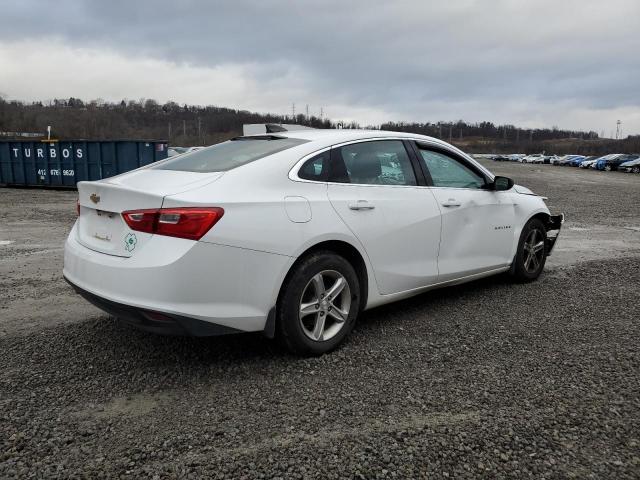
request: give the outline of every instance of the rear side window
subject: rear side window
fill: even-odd
[[[328,172],[330,157],[330,150],[316,155],[304,163],[298,172],[298,177],[302,179],[318,181],[325,181],[328,177]]]
[[[332,181],[342,183],[383,185],[417,185],[416,178],[409,157],[402,141],[396,140],[382,140],[356,143],[337,148],[332,159]]]
[[[153,168],[165,170],[171,170],[197,172],[211,172],[226,171],[307,142],[307,140],[283,137],[267,136],[259,137],[242,137],[189,153],[180,156],[166,161]]]

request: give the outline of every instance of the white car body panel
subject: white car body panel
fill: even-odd
[[[323,242],[343,242],[357,251],[365,262],[368,290],[366,309],[444,285],[458,283],[509,269],[522,228],[534,214],[550,214],[542,199],[520,186],[504,192],[423,186],[358,185],[302,180],[296,174],[303,162],[317,153],[347,143],[377,139],[411,139],[458,154],[492,180],[494,175],[471,157],[440,140],[418,135],[377,131],[329,130],[283,131],[282,135],[310,141],[224,172],[202,173],[155,169],[156,163],[106,180],[78,183],[81,214],[65,245],[64,276],[76,287],[112,302],[145,310],[184,316],[243,331],[264,330],[286,276],[294,262],[309,249]],[[198,241],[135,232],[138,241],[132,251],[123,248],[123,240],[130,231],[124,222],[113,227],[110,241],[96,237],[96,231],[111,224],[97,220],[97,208],[90,195],[100,196],[99,207],[117,219],[123,211],[151,208],[211,206],[224,208],[224,217]],[[376,207],[371,210],[352,210],[350,205],[359,200],[369,201]]]
[[[440,248],[438,263],[440,281],[448,281],[461,276],[473,275],[485,271],[508,266],[512,259],[513,230],[515,218],[513,196],[508,192],[499,192],[462,188],[431,188],[442,210],[442,226]]]
[[[373,265],[374,273],[380,294],[391,294],[432,284],[438,282],[438,252],[440,243],[441,217],[440,210],[432,193],[421,187],[341,184],[328,184],[328,192],[330,201],[338,215],[365,247],[370,261]]]

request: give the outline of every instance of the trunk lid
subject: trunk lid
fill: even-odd
[[[121,215],[122,211],[161,208],[165,196],[172,195],[203,186],[216,180],[222,176],[221,172],[202,173],[149,169],[141,169],[129,173],[94,182],[79,182],[77,186],[79,195],[80,213],[78,220],[78,241],[86,247],[102,253],[124,257],[131,257],[144,248],[144,244],[154,235],[131,230]]]

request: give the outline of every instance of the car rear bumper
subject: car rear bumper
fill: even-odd
[[[545,226],[547,230],[546,249],[546,254],[550,255],[554,247],[560,233],[562,226],[564,222],[565,218],[563,213],[557,215],[550,215],[548,220]]]
[[[65,244],[63,275],[83,297],[103,310],[141,328],[162,333],[178,333],[194,335],[214,335],[236,331],[264,331],[270,311],[276,302],[279,288],[293,259],[287,256],[209,243],[178,239],[170,237],[154,236],[134,256],[127,258],[98,253],[77,242],[75,226]]]
[[[117,318],[122,322],[141,330],[153,333],[167,335],[208,336],[213,336],[243,332],[241,330],[198,319],[148,310],[114,302],[106,299],[82,289],[64,277],[66,281],[71,285],[78,294],[103,311]]]

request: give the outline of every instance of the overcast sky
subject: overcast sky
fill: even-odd
[[[528,127],[552,127],[592,130],[610,136],[620,118],[624,134],[640,134],[640,0],[407,0],[403,1],[343,0],[298,1],[236,0],[223,2],[188,0],[94,0],[3,0],[0,34],[0,92],[5,98],[27,100],[71,97],[111,100],[149,98],[195,104],[207,104],[282,114],[291,113],[291,103],[302,113],[307,103],[311,113],[318,114],[321,106],[331,119],[355,120],[364,125],[389,121],[485,120]]]

